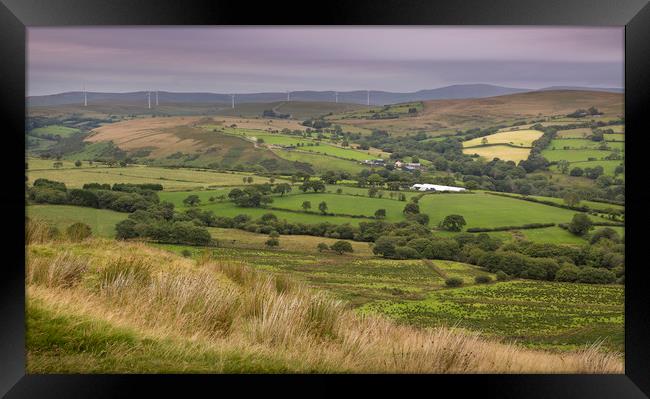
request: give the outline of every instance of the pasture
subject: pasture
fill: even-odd
[[[537,130],[530,130],[526,129],[524,130],[505,131],[482,137],[479,137],[463,142],[463,147],[466,148],[481,146],[488,144],[506,144],[519,147],[532,147],[532,143],[540,137],[544,133]]]
[[[616,167],[624,163],[624,160],[601,160],[597,161],[576,161],[570,163],[570,169],[575,167],[586,168],[593,168],[597,166],[602,166],[604,170],[604,174],[610,176],[614,176]],[[558,170],[557,166],[553,166],[549,168],[555,171],[559,171]]]
[[[72,128],[60,125],[49,125],[47,126],[41,127],[33,129],[29,132],[30,135],[37,136],[58,136],[62,138],[65,138],[79,132],[79,129]]]
[[[80,188],[83,184],[92,182],[113,184],[118,183],[131,183],[135,184],[150,183],[157,183],[162,184],[165,190],[179,190],[196,189],[213,187],[242,185],[244,177],[253,176],[253,183],[268,183],[268,178],[242,173],[224,173],[201,169],[187,169],[141,166],[129,166],[110,168],[102,167],[92,168],[36,170],[28,170],[28,178],[31,183],[39,178],[43,178],[63,182],[69,187]]]
[[[276,149],[270,150],[279,157],[289,161],[295,161],[309,163],[316,173],[323,173],[327,171],[343,171],[354,174],[358,173],[362,170],[368,168],[355,161],[345,160],[326,155],[303,151]],[[368,159],[368,156],[363,159]]]
[[[536,348],[563,350],[574,350],[602,340],[606,349],[623,352],[624,346],[623,303],[624,298],[623,287],[619,285],[593,285],[522,280],[433,291],[424,300],[382,301],[365,305],[362,310],[367,313],[377,313],[387,315],[406,323],[427,327],[450,325],[480,331],[484,334]]]
[[[553,150],[576,149],[599,149],[602,144],[604,144],[611,150],[624,150],[624,142],[620,141],[608,142],[609,141],[599,142],[586,139],[553,139],[549,145],[549,149]]]
[[[589,149],[572,150],[552,149],[546,149],[540,154],[550,162],[564,160],[571,162],[588,161],[590,157],[600,161],[610,154],[610,151],[605,150]]]
[[[115,233],[115,224],[127,218],[128,214],[105,209],[99,209],[83,207],[63,205],[28,205],[26,209],[27,216],[31,218],[39,218],[48,221],[62,232],[71,225],[78,222],[84,223],[90,226],[94,235],[102,237],[114,237]]]
[[[557,138],[561,138],[582,139],[587,137],[593,133],[591,128],[574,128],[576,129],[560,130],[557,133]]]

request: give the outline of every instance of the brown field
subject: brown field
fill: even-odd
[[[517,162],[526,159],[530,152],[530,148],[517,148],[505,145],[493,145],[489,146],[466,148],[462,152],[469,155],[476,154],[489,160],[496,158],[504,160],[511,160]]]
[[[465,148],[481,146],[484,139],[487,140],[487,144],[508,144],[520,147],[532,147],[532,143],[540,137],[542,136],[543,132],[536,130],[521,129],[523,130],[516,130],[496,133],[491,135],[475,138],[462,143]]]
[[[451,128],[467,129],[467,128],[492,126],[500,124],[510,124],[517,120],[536,118],[543,116],[558,116],[565,115],[580,108],[584,109],[594,106],[605,113],[605,117],[618,116],[624,113],[624,100],[622,94],[616,93],[561,90],[524,93],[477,99],[433,100],[423,102],[424,109],[418,116],[399,119],[378,120],[346,119],[339,122],[368,129],[378,128],[386,129],[392,133],[397,134],[421,130],[445,131]]]

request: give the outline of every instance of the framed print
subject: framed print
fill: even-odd
[[[3,280],[2,393],[10,397],[105,397],[150,395],[152,385],[163,391],[231,387],[272,389],[307,381],[334,393],[341,382],[365,381],[379,392],[415,383],[468,395],[473,387],[497,397],[646,397],[650,391],[647,289],[643,246],[648,197],[642,180],[650,69],[648,51],[650,9],[644,1],[613,2],[408,2],[324,4],[317,14],[302,5],[268,4],[257,7],[230,2],[2,1],[2,97],[7,159],[5,209],[12,222],[6,240],[10,259]]]

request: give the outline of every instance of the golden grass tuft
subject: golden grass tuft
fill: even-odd
[[[228,263],[206,256],[198,263],[137,243],[118,243],[108,240],[90,239],[81,244],[62,242],[38,245],[39,250],[30,251],[28,270],[28,298],[69,313],[89,316],[138,331],[161,342],[192,342],[207,351],[229,351],[256,358],[271,358],[288,371],[301,372],[440,373],[620,373],[624,370],[621,355],[602,353],[596,345],[579,351],[561,354],[531,350],[483,338],[478,334],[451,328],[421,329],[396,323],[381,317],[359,315],[340,301],[288,278],[256,270],[243,263]],[[93,247],[92,254],[84,257],[70,255],[70,249]],[[102,282],[97,290],[97,285],[78,283],[86,280]],[[29,362],[39,362],[39,356],[32,355]],[[57,255],[45,256],[44,247]],[[151,358],[151,368],[155,370],[156,358]],[[223,369],[223,365],[215,365],[215,371]],[[112,256],[91,256],[106,253]]]

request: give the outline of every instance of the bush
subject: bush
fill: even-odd
[[[269,238],[265,243],[266,246],[270,248],[279,246],[279,240],[276,238]]]
[[[580,214],[575,214],[568,226],[568,230],[575,235],[582,236],[586,234],[589,230],[593,228],[592,222],[587,215],[582,213],[578,213]]]
[[[191,251],[190,251],[187,249],[183,249],[181,252],[181,254],[182,256],[187,258],[191,257]]]
[[[451,287],[459,287],[463,285],[463,280],[460,278],[456,277],[452,277],[445,280],[445,282],[446,286]]]
[[[509,278],[509,276],[504,272],[500,270],[501,271],[497,271],[496,276],[497,280],[500,281],[507,281]]]
[[[91,227],[83,223],[78,222],[71,225],[66,229],[66,234],[68,238],[74,241],[81,241],[91,236],[92,235],[92,231]]]
[[[475,283],[480,284],[486,284],[491,282],[492,280],[490,276],[484,275],[480,275],[475,277]]]
[[[329,248],[327,244],[322,242],[317,244],[317,248],[319,252],[323,252],[328,250]]]
[[[395,248],[395,256],[393,256],[397,259],[417,259],[421,257],[417,250],[413,248],[406,246],[399,246]]]
[[[346,252],[348,253],[352,253],[353,249],[349,241],[336,241],[335,243],[330,246],[330,249],[338,253],[338,254],[342,254]]]
[[[565,282],[574,282],[578,280],[580,269],[574,265],[569,263],[565,263],[556,273],[555,277],[556,281]]]
[[[609,270],[601,268],[583,267],[578,274],[578,282],[584,283],[595,284],[606,284],[613,283],[616,279],[614,273]]]

